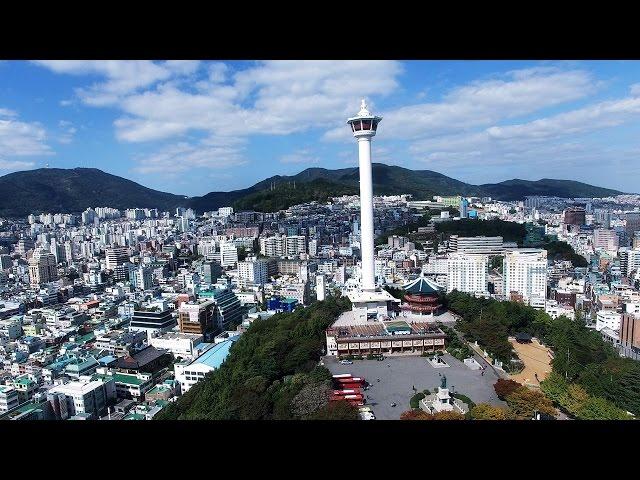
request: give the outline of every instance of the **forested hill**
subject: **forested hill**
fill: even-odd
[[[306,308],[298,308],[292,313],[279,313],[267,319],[255,321],[232,347],[226,360],[219,369],[210,373],[175,402],[168,405],[154,419],[164,420],[177,419],[204,420],[243,420],[338,419],[357,420],[358,416],[357,410],[346,402],[328,403],[331,390],[331,375],[327,369],[318,365],[324,342],[324,331],[342,312],[350,308],[350,301],[345,298],[329,297],[326,301],[317,302]]]
[[[163,210],[171,210],[179,206],[193,208],[199,213],[234,204],[241,208],[269,211],[285,208],[298,202],[325,201],[329,196],[359,193],[359,173],[357,167],[341,169],[310,168],[292,176],[273,176],[244,189],[222,192],[211,192],[203,196],[189,197],[153,190],[126,179],[91,168],[60,169],[46,168],[13,173],[0,177],[0,216],[24,216],[30,213],[53,212],[80,212],[89,207],[108,206],[121,209],[132,208],[157,208]],[[517,200],[529,195],[543,195],[565,197],[598,197],[616,195],[622,192],[573,181],[545,179],[534,181],[516,179],[494,184],[477,185],[469,184],[429,170],[411,170],[403,167],[374,163],[372,169],[374,194],[411,194],[414,199],[429,199],[436,195],[488,196],[505,200]]]
[[[80,212],[89,207],[106,206],[121,209],[140,207],[167,210],[186,203],[185,197],[151,189],[124,178],[109,174],[98,169],[90,168],[58,169],[53,167],[13,173],[0,177],[0,216],[25,216],[31,213],[48,212],[54,213],[59,212],[67,213]]]

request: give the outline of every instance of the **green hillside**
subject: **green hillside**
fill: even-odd
[[[0,177],[0,216],[24,216],[30,213],[47,212],[80,212],[88,207],[107,206],[122,209],[139,207],[171,210],[178,206],[190,207],[200,213],[232,205],[239,209],[254,209],[264,211],[274,211],[300,202],[325,201],[330,196],[359,193],[359,173],[356,167],[332,170],[320,168],[310,168],[292,176],[273,176],[247,188],[225,192],[213,192],[197,197],[189,197],[153,190],[126,179],[95,169],[84,168],[66,169],[39,169],[13,173]],[[622,192],[567,180],[542,179],[537,181],[511,180],[495,184],[471,185],[430,170],[412,170],[397,166],[374,163],[372,169],[374,194],[411,194],[414,199],[428,199],[435,195],[462,195],[487,196],[504,200],[517,200],[529,195],[541,195],[565,197],[598,197],[616,195]],[[275,191],[270,190],[272,185],[276,187]]]

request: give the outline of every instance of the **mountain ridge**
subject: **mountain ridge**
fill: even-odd
[[[299,199],[313,199],[313,194],[304,196],[290,187],[304,183],[315,182],[312,191],[317,192],[318,200],[323,201],[331,188],[344,193],[357,192],[359,187],[359,174],[357,166],[331,170],[320,167],[307,168],[295,175],[276,175],[262,180],[247,188],[225,192],[213,191],[201,196],[192,197],[163,192],[146,187],[135,182],[94,168],[77,167],[72,169],[44,168],[10,173],[0,177],[0,216],[25,216],[30,213],[53,212],[79,212],[89,207],[108,206],[121,209],[132,208],[155,208],[170,210],[178,206],[191,207],[199,213],[235,204],[250,208],[252,197],[265,208],[286,208],[287,200],[275,199],[280,195],[288,195],[292,201]],[[374,194],[412,194],[414,199],[428,199],[435,195],[452,195],[456,194],[491,197],[502,200],[519,200],[529,195],[544,195],[571,198],[619,195],[623,192],[575,181],[544,178],[536,181],[513,179],[497,183],[472,185],[430,170],[414,170],[375,162],[372,167]],[[276,189],[271,192],[272,184]]]

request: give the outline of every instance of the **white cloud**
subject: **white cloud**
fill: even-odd
[[[583,98],[597,90],[598,84],[587,72],[580,70],[564,71],[554,67],[541,67],[507,72],[502,78],[477,81],[455,88],[445,94],[442,100],[405,106],[384,113],[380,131],[388,139],[404,139],[415,140],[490,126],[500,121],[511,119],[543,109]],[[341,124],[323,134],[323,139],[329,141],[346,141],[351,137],[351,133],[345,125]]]
[[[588,133],[593,131],[616,126],[640,118],[640,97],[635,98],[630,97],[617,100],[602,102],[552,116],[538,119],[525,123],[500,126],[492,126],[482,131],[466,134],[449,135],[415,142],[409,149],[415,154],[431,154],[442,151],[453,152],[460,154],[476,151],[491,152],[496,155],[503,155],[510,152],[526,150],[536,144],[559,140],[564,137]]]
[[[13,119],[0,119],[0,158],[16,156],[25,156],[48,155],[53,153],[50,148],[45,142],[46,138],[46,133],[44,128],[38,123],[29,123],[20,121]]]
[[[441,103],[428,103],[403,107],[386,114],[382,126],[385,136],[410,139],[436,136],[444,133],[485,126],[504,120],[526,115],[542,109],[583,98],[596,91],[596,83],[589,74],[583,71],[565,71],[530,69],[511,72],[507,79],[479,81],[454,89],[445,96]]]
[[[216,169],[224,169],[242,165],[246,163],[241,151],[235,147],[195,145],[184,142],[180,142],[153,154],[136,159],[137,166],[133,170],[142,173],[161,173],[166,174],[187,171],[197,168]]]
[[[4,160],[0,158],[0,170],[3,171],[9,170],[12,171],[24,170],[33,168],[35,165],[35,163],[31,161],[18,161]]]
[[[0,108],[0,117],[16,117],[17,115],[18,114],[14,111],[9,109],[4,108]]]
[[[169,61],[160,63],[151,61],[123,60],[45,60],[34,62],[57,73],[76,75],[94,75],[106,78],[104,82],[95,83],[87,88],[80,88],[76,90],[77,95],[84,103],[94,106],[106,106],[116,104],[121,98],[142,88],[148,87],[160,81],[167,80],[173,76],[188,75],[193,73],[199,68],[199,61]]]
[[[259,134],[283,135],[314,129],[322,130],[356,110],[360,95],[386,95],[397,87],[397,77],[402,71],[401,63],[393,61],[276,61],[260,62],[231,76],[227,64],[217,63],[209,65],[207,79],[194,84],[198,92],[180,88],[179,83],[171,81],[177,69],[169,65],[150,62],[66,62],[38,62],[56,72],[74,74],[95,74],[106,77],[107,81],[77,91],[81,100],[90,105],[98,106],[115,105],[125,114],[114,122],[117,139],[129,142],[142,142],[169,138],[193,131],[201,131],[213,136],[242,137]],[[195,67],[181,68],[180,73],[193,72]]]

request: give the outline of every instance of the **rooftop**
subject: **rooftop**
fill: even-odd
[[[435,295],[439,293],[440,289],[439,285],[435,282],[423,276],[419,276],[418,278],[411,282],[404,285],[403,288],[406,292],[410,294],[414,294]]]
[[[228,356],[231,346],[238,340],[239,336],[231,337],[227,340],[218,344],[206,351],[199,357],[190,364],[204,364],[215,369],[219,368],[226,358]]]

